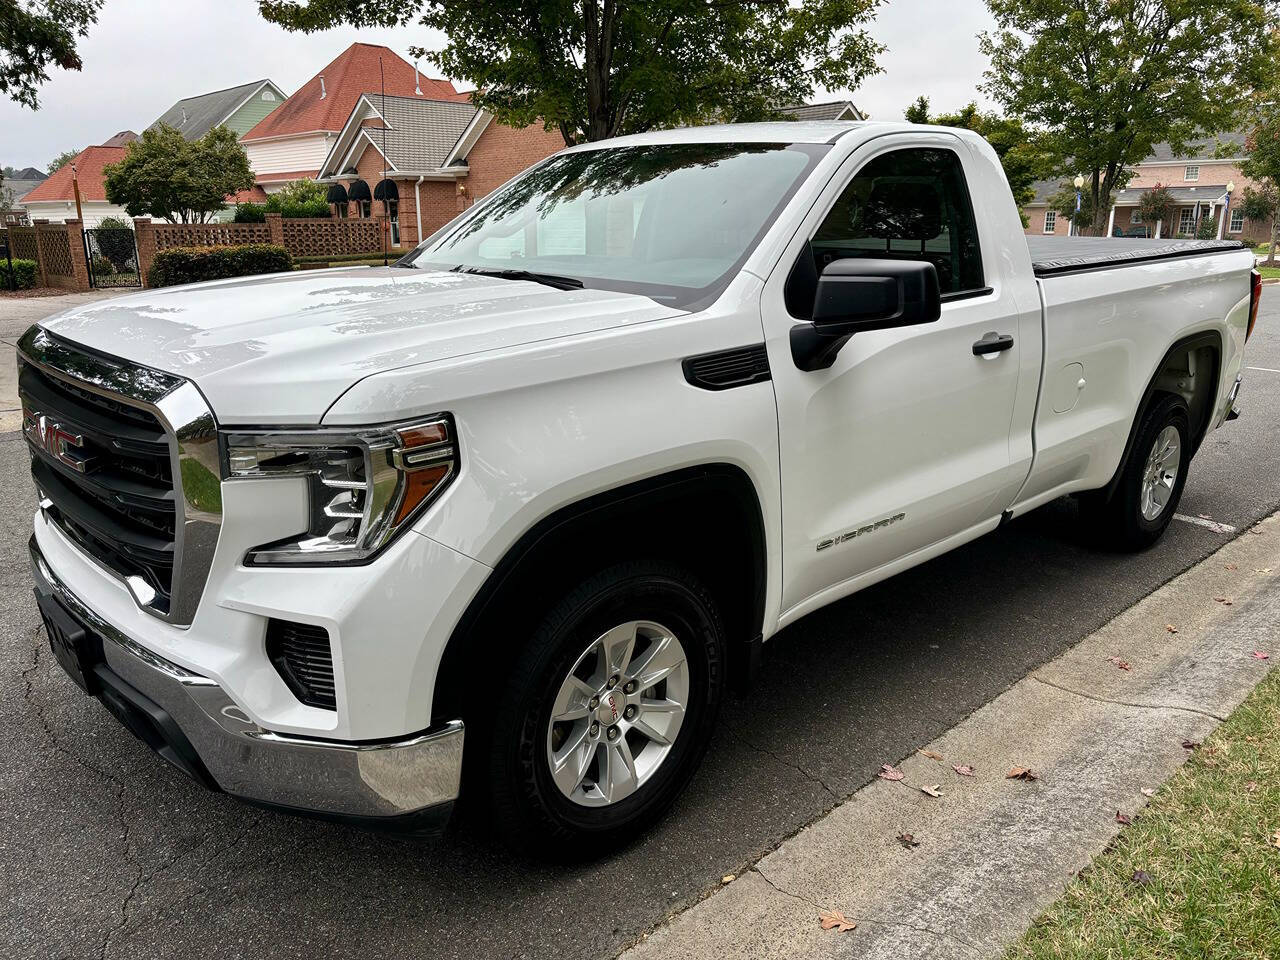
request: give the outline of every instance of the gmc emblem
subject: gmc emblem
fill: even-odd
[[[23,432],[30,444],[41,450],[60,463],[80,473],[87,473],[94,465],[94,458],[78,455],[73,451],[83,448],[83,437],[66,429],[49,416],[33,411],[23,404]]]

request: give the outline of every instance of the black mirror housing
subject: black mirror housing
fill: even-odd
[[[854,333],[933,322],[941,317],[941,294],[935,266],[926,261],[848,258],[831,262],[819,277],[812,310],[812,322],[793,327],[790,336],[793,359],[801,370],[816,370],[830,367],[842,346]]]

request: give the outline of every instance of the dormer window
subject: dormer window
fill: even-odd
[[[1184,173],[1184,180],[1191,182],[1198,181],[1200,172],[1200,165],[1186,165]]]

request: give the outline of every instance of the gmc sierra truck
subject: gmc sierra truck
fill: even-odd
[[[779,123],[675,130],[574,147],[545,160],[468,209],[392,267],[305,271],[154,290],[77,307],[30,329],[20,341],[19,384],[38,504],[30,546],[37,600],[55,656],[73,680],[168,761],[209,787],[269,807],[416,829],[440,822],[461,794],[515,842],[556,856],[608,851],[645,828],[671,805],[705,752],[727,687],[748,682],[765,640],[813,610],[976,538],[1052,499],[1072,495],[1104,545],[1133,550],[1153,545],[1173,517],[1192,457],[1208,432],[1235,416],[1245,346],[1262,291],[1250,252],[1234,243],[1027,237],[995,152],[978,136],[952,129],[884,123]]]

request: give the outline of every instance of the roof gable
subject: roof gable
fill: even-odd
[[[779,110],[785,117],[798,121],[864,120],[866,118],[851,100],[840,100],[830,102],[810,104],[794,104],[783,107]]]
[[[452,156],[455,146],[480,112],[469,102],[386,96],[375,93],[360,98],[325,160],[320,172],[321,178],[338,176],[356,162],[366,142],[383,155],[390,166],[398,171],[427,171],[439,169]],[[375,120],[378,126],[364,126],[367,120]]]
[[[362,94],[380,92],[385,74],[385,88],[388,96],[467,102],[470,95],[457,92],[450,81],[419,75],[416,88],[414,67],[386,46],[357,43],[352,45],[307,82],[281,105],[244,135],[245,141],[320,131],[340,132]],[[421,88],[421,98],[414,92]]]
[[[189,140],[198,139],[214,127],[227,121],[244,102],[265,86],[282,99],[285,95],[270,79],[263,79],[221,90],[186,98],[176,102],[147,129],[152,129],[163,123],[175,128]]]

